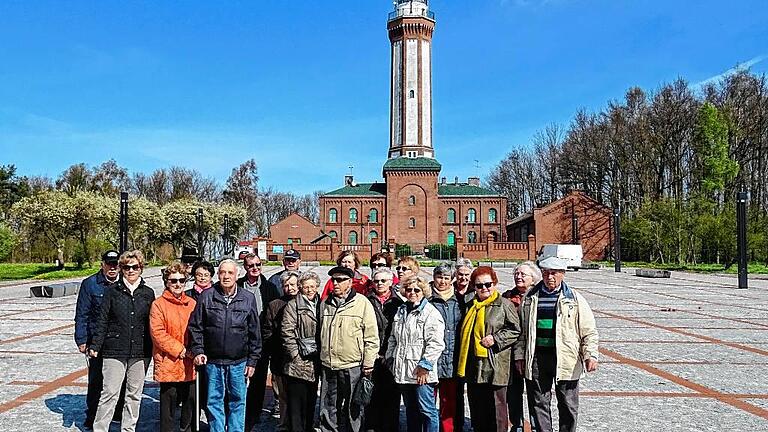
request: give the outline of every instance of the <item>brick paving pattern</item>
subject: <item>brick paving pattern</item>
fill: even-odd
[[[695,431],[711,429],[768,431],[768,280],[750,279],[750,290],[737,290],[735,277],[679,273],[674,271],[671,279],[642,279],[627,273],[616,274],[609,270],[588,271],[568,272],[566,281],[586,296],[595,313],[600,333],[600,369],[581,381],[580,431],[653,431],[658,430]],[[86,374],[86,360],[76,350],[73,339],[74,296],[54,299],[31,299],[27,297],[29,284],[4,283],[0,288],[0,431],[38,431],[83,430]],[[137,431],[143,432],[156,431],[159,407],[158,390],[149,372]],[[155,268],[146,273],[148,283],[159,293],[162,288]],[[275,420],[266,413],[258,431],[275,430]],[[511,269],[499,269],[502,285],[511,286]],[[266,274],[274,273],[278,268],[267,268]],[[326,268],[317,268],[324,275]]]

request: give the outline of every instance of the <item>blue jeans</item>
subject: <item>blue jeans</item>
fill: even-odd
[[[439,418],[435,400],[435,389],[436,383],[422,385],[410,384],[401,384],[400,387],[406,410],[407,424],[407,432],[439,432]]]
[[[245,412],[245,403],[247,391],[245,372],[246,361],[237,364],[225,365],[220,365],[208,363],[206,367],[208,390],[207,407],[208,409],[210,432],[244,432]],[[224,406],[225,394],[228,402],[226,415]]]

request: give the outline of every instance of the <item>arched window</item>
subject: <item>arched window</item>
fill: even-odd
[[[497,221],[497,210],[493,208],[490,208],[488,212],[488,222],[491,223],[496,223]]]
[[[331,223],[337,223],[337,211],[335,208],[331,208],[329,211],[328,218],[328,222]]]
[[[349,244],[357,244],[358,237],[356,231],[350,231],[349,236]]]
[[[373,208],[369,210],[369,222],[378,222],[378,213],[377,209]]]
[[[449,208],[447,211],[447,222],[450,223],[455,223],[456,221],[456,210],[452,208]]]
[[[415,92],[414,90],[410,90],[409,93],[409,98],[414,98],[415,96]]]
[[[477,243],[477,236],[476,232],[472,231],[469,231],[467,234],[467,239],[468,243]]]
[[[332,230],[328,234],[328,236],[332,238],[336,238],[337,236],[337,232]]]
[[[374,238],[375,239],[378,238],[378,234],[375,230],[371,230],[369,233],[368,237],[369,239],[369,243],[372,243]]]
[[[357,222],[358,218],[358,214],[357,209],[352,208],[352,209],[349,210],[349,221],[353,223]]]
[[[467,216],[467,222],[470,223],[475,223],[476,221],[476,211],[474,208],[470,208],[468,211]]]
[[[449,246],[454,246],[455,244],[455,233],[454,231],[450,231],[447,233],[446,244]]]
[[[409,221],[409,228],[415,228],[416,224],[416,222],[415,218],[410,218]]]
[[[416,200],[415,196],[411,195],[408,199],[408,205],[410,206],[414,206],[416,204]]]

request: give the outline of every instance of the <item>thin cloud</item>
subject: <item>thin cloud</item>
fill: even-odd
[[[741,71],[744,71],[749,69],[755,65],[760,63],[767,59],[768,59],[768,55],[763,54],[741,63],[721,73],[698,82],[691,86],[696,89],[701,89],[710,84],[716,83],[725,78]]]

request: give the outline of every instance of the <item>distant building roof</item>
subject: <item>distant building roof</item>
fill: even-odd
[[[383,167],[383,171],[409,171],[413,170],[430,171],[440,171],[442,167],[440,163],[436,159],[425,157],[418,157],[414,158],[408,157],[399,157],[387,160]]]
[[[485,188],[464,183],[440,184],[438,187],[438,196],[499,196],[497,192]]]
[[[534,216],[532,212],[528,212],[520,215],[509,221],[507,225],[508,226],[514,225],[524,221],[526,221],[533,218]]]
[[[382,183],[359,183],[361,184],[349,185],[339,189],[328,192],[323,196],[378,196],[382,197],[386,196],[386,184]]]

